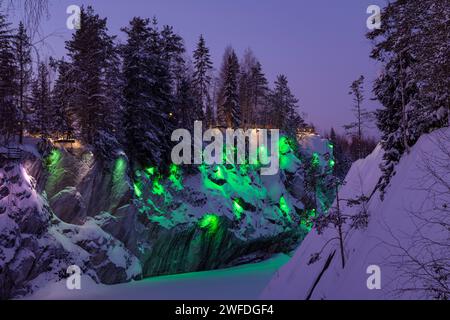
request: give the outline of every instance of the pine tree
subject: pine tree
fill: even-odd
[[[20,116],[15,95],[17,88],[17,69],[15,59],[13,44],[14,36],[7,21],[7,17],[0,12],[0,135],[2,135],[6,143],[12,138],[14,138],[17,132],[17,126],[20,121]]]
[[[383,175],[379,185],[382,194],[389,184],[390,178],[395,174],[395,166],[399,161],[403,153],[407,150],[407,146],[413,144],[413,141],[406,135],[404,123],[405,104],[407,106],[417,93],[417,86],[412,82],[408,82],[407,86],[405,85],[401,75],[400,63],[396,60],[392,60],[385,68],[383,74],[375,81],[374,88],[374,94],[383,106],[383,108],[376,111],[377,126],[382,133],[381,140],[381,144],[385,152],[383,156],[383,161],[381,168]],[[404,55],[402,63],[403,67],[411,64],[411,58],[406,59]]]
[[[124,125],[126,132],[126,149],[133,160],[143,165],[155,165],[163,167],[166,159],[170,153],[170,147],[168,143],[173,126],[170,116],[173,112],[173,99],[171,92],[169,64],[163,55],[163,50],[160,33],[155,20],[151,26],[149,20],[136,17],[130,23],[128,27],[123,29],[127,36],[127,41],[122,50],[124,83],[123,90],[123,95],[125,111]]]
[[[81,7],[80,18],[81,28],[76,31],[71,40],[66,42],[66,47],[70,60],[70,72],[73,76],[73,90],[71,98],[71,104],[75,114],[79,131],[83,142],[93,147],[97,152],[98,157],[102,159],[113,156],[111,152],[119,148],[118,133],[114,126],[117,116],[120,112],[117,103],[111,96],[108,72],[113,69],[117,62],[117,52],[114,42],[115,37],[108,34],[106,19],[101,19],[89,5],[87,8]]]
[[[199,121],[198,115],[201,111],[201,106],[200,101],[194,92],[192,84],[192,80],[187,76],[181,81],[177,97],[177,107],[176,111],[177,123],[180,128],[184,128],[193,131],[193,126],[195,121]]]
[[[175,39],[168,41],[167,38],[171,38],[170,33],[167,32],[167,26],[160,32],[157,19],[153,18],[150,29],[149,50],[155,60],[152,66],[153,83],[151,94],[155,106],[155,110],[161,119],[159,126],[159,130],[163,133],[167,140],[170,141],[170,136],[173,130],[175,121],[170,115],[174,113],[175,109],[175,100],[174,95],[177,91],[178,84],[173,81],[181,82],[181,79],[184,75],[184,65],[180,63],[185,60],[179,56],[184,51],[184,47],[181,48],[182,44],[182,39],[177,35],[172,35]],[[167,149],[162,154],[164,159],[167,155]],[[173,44],[168,46],[168,42]],[[174,70],[180,70],[179,72]]]
[[[122,96],[124,83],[121,71],[122,67],[122,63],[120,55],[120,50],[118,45],[113,44],[112,46],[108,47],[109,51],[105,52],[109,59],[104,69],[104,90],[107,101],[108,108],[111,112],[108,118],[108,123],[105,131],[109,134],[112,140],[111,142],[111,146],[121,146],[124,139],[125,133],[122,129],[123,127],[123,123],[124,109]]]
[[[205,118],[207,125],[211,125],[214,121],[214,114],[212,108],[212,103],[210,95],[211,75],[212,67],[212,63],[210,59],[209,47],[206,47],[205,40],[201,34],[197,46],[197,47],[193,54],[194,62],[194,72],[192,81],[196,96],[197,96],[202,108],[205,113]]]
[[[124,124],[126,133],[126,148],[132,159],[147,164],[153,159],[149,160],[152,154],[152,149],[159,150],[158,144],[163,142],[160,136],[153,136],[156,129],[152,120],[152,116],[157,116],[150,93],[153,87],[152,81],[153,77],[152,72],[152,66],[157,63],[157,57],[151,52],[150,45],[150,33],[149,20],[135,17],[130,22],[129,27],[121,29],[127,34],[127,43],[122,47],[123,69],[124,83],[123,94],[125,110]],[[161,158],[161,154],[155,152],[157,160]]]
[[[31,44],[30,39],[22,22],[20,21],[18,31],[15,38],[15,57],[17,68],[17,89],[18,109],[19,131],[19,142],[22,143],[23,139],[24,130],[27,126],[27,114],[30,112],[28,107],[30,98],[29,95],[29,89],[31,82],[32,73]]]
[[[252,107],[250,116],[250,122],[254,123],[258,122],[262,122],[259,115],[263,114],[267,101],[267,97],[269,92],[268,83],[267,79],[262,71],[262,66],[260,62],[256,60],[256,64],[252,67],[251,72],[250,79],[252,103]]]
[[[239,87],[239,102],[242,112],[242,122],[244,127],[246,127],[253,122],[253,93],[252,72],[257,60],[256,59],[253,53],[250,49],[247,49],[244,54],[243,58],[240,64]]]
[[[239,71],[239,64],[237,56],[233,49],[227,49],[227,50],[224,56],[224,60],[221,71],[221,83],[220,94],[218,102],[218,121],[221,126],[226,126],[232,128],[238,128],[241,123],[241,109],[239,103],[238,81]]]
[[[189,63],[185,63],[185,68],[179,71],[179,75],[180,79],[174,99],[175,106],[176,106],[172,119],[179,128],[184,128],[193,131],[195,121],[205,121],[205,114],[202,102],[201,97],[195,87],[193,79],[194,73],[189,61]],[[209,94],[206,100],[208,101]]]
[[[40,134],[43,139],[46,139],[50,137],[54,128],[54,121],[53,123],[54,115],[50,95],[50,86],[49,71],[47,65],[43,62],[38,65],[37,75],[32,84],[32,100],[31,104],[34,115],[32,130],[35,133]]]
[[[171,84],[173,92],[171,93],[176,94],[182,82],[185,77],[186,69],[185,63],[186,63],[184,55],[185,51],[184,41],[181,36],[175,33],[172,26],[164,25],[160,33],[160,44],[162,52],[162,57],[168,65],[169,69]],[[154,28],[157,29],[157,21],[154,17]]]
[[[363,157],[362,143],[364,134],[364,128],[366,128],[372,117],[372,114],[365,109],[362,105],[364,100],[364,90],[363,86],[364,82],[364,76],[361,76],[351,84],[349,94],[353,96],[354,105],[352,109],[356,120],[350,124],[344,126],[344,127],[352,138],[354,140],[356,140],[358,159]]]
[[[63,60],[59,61],[53,61],[52,64],[58,73],[58,76],[55,82],[51,97],[52,101],[51,102],[54,113],[54,118],[53,120],[55,133],[59,136],[61,136],[66,139],[71,139],[74,135],[74,128],[73,113],[71,109],[70,98],[72,94],[72,88],[70,74],[70,65]]]
[[[269,93],[268,83],[262,70],[261,64],[254,55],[252,51],[249,48],[244,54],[243,60],[241,63],[241,68],[239,84],[240,104],[242,112],[242,120],[244,124],[251,124],[255,125],[260,122],[261,122],[258,116],[260,114],[264,114],[264,110],[266,103],[268,91]]]
[[[303,118],[298,113],[296,109],[298,108],[298,100],[292,93],[289,87],[287,79],[285,75],[279,75],[275,83],[275,87],[270,96],[270,103],[268,111],[271,125],[282,130],[290,136],[295,137],[298,129],[305,126]]]
[[[386,152],[384,156],[384,163],[382,167],[384,173],[379,186],[383,192],[395,171],[395,166],[404,152],[408,152],[409,148],[415,143],[422,134],[448,124],[450,97],[449,93],[450,81],[448,74],[450,36],[448,30],[448,2],[427,0],[421,1],[410,1],[401,0],[388,4],[383,11],[383,21],[381,29],[376,29],[367,35],[375,44],[370,56],[384,64],[384,69],[379,79],[375,82],[374,89],[375,94],[384,107],[377,112],[377,124],[382,134],[382,145]]]

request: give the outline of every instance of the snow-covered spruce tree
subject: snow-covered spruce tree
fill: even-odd
[[[192,81],[195,93],[198,99],[205,114],[205,120],[208,127],[214,123],[214,113],[210,93],[211,80],[212,64],[210,56],[209,49],[206,45],[203,35],[200,35],[199,42],[198,40],[197,46],[193,54],[194,62],[194,70],[193,77]]]
[[[407,107],[412,113],[408,120],[411,124],[408,130],[415,140],[423,133],[449,124],[450,102],[450,79],[449,75],[450,69],[450,34],[449,30],[450,20],[449,0],[441,1],[426,0],[412,3],[405,3],[404,9],[408,10],[405,32],[411,35],[409,40],[416,63],[411,66],[411,70],[405,70],[405,73],[411,71],[419,89],[417,98],[413,100],[411,106]]]
[[[80,137],[84,143],[93,147],[98,158],[104,159],[114,156],[110,153],[119,147],[118,137],[119,133],[115,125],[120,117],[120,108],[117,104],[117,95],[110,92],[112,88],[119,90],[115,85],[110,83],[111,77],[111,70],[117,69],[117,50],[114,43],[115,36],[109,36],[105,18],[101,19],[90,6],[81,8],[80,18],[81,28],[74,33],[71,40],[66,42],[66,47],[70,61],[70,72],[72,80],[72,90],[70,99],[71,107],[77,119],[77,128],[80,133]]]
[[[239,78],[239,64],[237,56],[234,50],[230,47],[226,49],[220,74],[220,84],[217,111],[217,120],[219,125],[231,128],[238,128],[241,123],[241,109],[239,103],[238,76]]]
[[[261,64],[250,49],[247,49],[241,63],[241,67],[239,84],[240,104],[242,112],[242,122],[248,125],[254,125],[264,122],[259,120],[259,115],[265,114],[263,109],[266,104],[267,95],[269,91],[268,87],[268,83],[262,70]]]
[[[198,96],[195,94],[191,78],[186,74],[184,78],[181,80],[176,97],[176,106],[175,113],[174,117],[177,122],[178,127],[190,130],[193,132],[193,128],[194,122],[202,120],[201,116],[202,112],[202,107]]]
[[[252,92],[251,75],[252,69],[256,63],[256,59],[251,49],[247,49],[244,54],[244,55],[240,64],[239,87],[239,102],[242,112],[242,123],[244,127],[246,127],[253,122],[252,117],[254,113],[253,110]]]
[[[51,102],[54,113],[53,126],[56,134],[66,139],[74,137],[73,114],[70,103],[70,97],[73,89],[72,89],[70,77],[70,65],[63,60],[58,61],[52,61],[52,66],[56,69],[58,76],[55,82],[51,95]]]
[[[17,125],[20,120],[20,114],[17,106],[15,94],[17,89],[17,66],[15,60],[14,48],[13,45],[14,35],[7,20],[7,16],[0,12],[0,134],[6,143],[13,139],[17,133]]]
[[[170,118],[174,125],[177,125],[187,129],[193,129],[194,121],[204,121],[204,113],[203,106],[201,102],[202,97],[195,94],[192,83],[192,67],[190,61],[185,58],[185,49],[184,42],[181,36],[175,33],[172,26],[165,25],[161,31],[161,36],[163,60],[169,65],[170,77],[173,99],[173,104],[170,108]]]
[[[150,20],[137,17],[130,21],[129,26],[123,29],[127,36],[127,40],[122,48],[124,85],[123,90],[123,95],[125,111],[124,124],[126,135],[126,149],[133,160],[143,165],[151,165],[163,166],[165,160],[170,153],[170,147],[168,143],[173,126],[170,117],[173,99],[171,93],[169,65],[163,57],[163,49],[161,43],[161,36],[155,23],[150,27]]]
[[[193,83],[193,74],[190,69],[191,66],[186,66],[185,70],[180,70],[177,88],[174,98],[174,103],[173,114],[171,118],[175,125],[179,128],[184,128],[193,131],[195,121],[205,121],[205,113],[199,96],[196,92]]]
[[[36,77],[32,84],[32,89],[31,108],[33,112],[33,120],[30,127],[33,133],[38,134],[44,139],[49,138],[53,132],[54,126],[54,111],[51,104],[50,91],[50,83],[49,72],[47,64],[42,61],[38,66]]]
[[[32,78],[31,42],[23,23],[24,22],[20,22],[14,43],[15,57],[17,68],[17,89],[19,132],[19,142],[22,143],[24,131],[27,126],[27,114],[29,114],[30,90],[29,91]]]
[[[216,114],[216,125],[225,125],[225,116],[224,109],[221,107],[223,103],[224,91],[224,84],[226,76],[226,71],[228,67],[228,58],[231,54],[233,50],[232,46],[227,46],[223,55],[222,59],[222,63],[218,73],[214,80],[213,88],[215,96],[214,95]]]
[[[175,96],[178,86],[185,74],[186,69],[183,54],[185,51],[183,40],[179,35],[173,33],[171,26],[163,26],[162,30],[159,29],[158,22],[155,16],[151,21],[150,34],[150,52],[156,60],[152,67],[154,85],[151,92],[159,117],[162,122],[158,125],[161,132],[165,137],[163,141],[165,141],[166,147],[162,149],[162,159],[169,158],[171,146],[167,142],[169,141],[176,122],[172,115],[175,109]]]
[[[160,32],[160,42],[162,55],[162,59],[168,64],[171,83],[172,88],[174,96],[176,94],[179,88],[184,77],[186,70],[185,51],[184,41],[182,37],[174,32],[172,26],[164,25]],[[155,17],[153,20],[153,28],[157,31],[157,21]]]
[[[417,87],[413,82],[409,82],[408,86],[400,85],[401,81],[399,75],[400,70],[398,61],[393,61],[385,67],[383,74],[375,81],[374,90],[375,95],[384,107],[376,111],[377,125],[382,134],[382,138],[381,143],[385,151],[381,168],[383,175],[378,185],[382,195],[389,184],[390,179],[395,172],[395,167],[402,155],[407,149],[408,145],[414,142],[406,137],[404,125],[402,126],[404,111],[403,105],[409,103],[417,93]],[[410,59],[403,59],[403,65],[410,65]]]
[[[372,113],[368,112],[362,105],[364,100],[364,76],[361,75],[357,80],[353,81],[351,85],[349,94],[353,96],[354,105],[352,111],[355,117],[355,121],[349,124],[344,126],[349,135],[351,136],[353,141],[356,142],[358,159],[363,158],[364,154],[363,152],[362,143],[364,136],[364,130],[372,118]]]
[[[122,67],[122,63],[119,46],[115,44],[107,48],[110,50],[107,54],[109,60],[104,70],[105,75],[104,82],[104,90],[108,99],[108,104],[112,114],[109,115],[109,123],[103,132],[111,137],[111,144],[97,145],[100,148],[105,148],[105,152],[109,153],[110,147],[116,146],[116,140],[121,148],[124,140],[125,133],[123,129],[123,121],[124,109],[122,96],[123,90],[122,90],[124,83],[121,71]],[[95,142],[93,146],[96,146]]]
[[[263,123],[261,115],[264,113],[264,109],[267,104],[267,99],[269,91],[268,82],[262,70],[262,66],[260,62],[256,61],[255,65],[252,67],[250,77],[251,92],[252,108],[252,113],[250,116],[250,120],[252,123],[256,123],[260,124]]]
[[[151,118],[156,118],[159,114],[150,94],[154,85],[152,72],[155,64],[157,63],[157,58],[155,54],[151,52],[150,43],[150,34],[149,19],[145,19],[134,17],[130,22],[128,27],[121,29],[127,36],[127,41],[121,48],[121,53],[123,60],[123,74],[124,80],[123,95],[125,111],[124,114],[124,123],[126,142],[125,146],[131,158],[143,163],[151,161],[149,158],[154,153],[158,162],[161,157],[158,144],[162,143],[163,136],[156,135],[157,128]]]
[[[388,4],[383,12],[381,29],[376,29],[368,34],[368,38],[374,41],[374,47],[370,56],[384,64],[384,71],[374,84],[374,93],[383,106],[377,113],[377,124],[382,134],[382,145],[386,152],[382,166],[383,174],[379,187],[383,193],[395,171],[395,166],[402,154],[414,144],[422,134],[448,124],[450,80],[448,74],[450,37],[448,32],[449,14],[447,1],[410,1],[401,0]]]
[[[275,82],[275,86],[269,97],[269,115],[271,120],[269,122],[270,125],[280,129],[290,136],[295,137],[298,128],[305,126],[304,120],[298,113],[296,109],[298,108],[298,100],[292,93],[289,87],[287,79],[285,75],[279,75]]]

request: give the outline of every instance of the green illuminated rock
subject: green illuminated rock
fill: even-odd
[[[214,214],[207,214],[201,218],[199,222],[199,227],[203,229],[207,229],[210,234],[212,234],[216,233],[219,227],[219,223],[220,221],[218,216]]]
[[[74,209],[65,215],[69,223],[78,223],[76,219],[99,215],[107,217],[107,223],[101,222],[117,239],[126,243],[127,247],[139,256],[146,276],[213,269],[264,259],[277,252],[288,252],[296,246],[311,228],[312,207],[318,206],[318,212],[324,212],[330,201],[321,181],[313,193],[307,189],[309,181],[305,181],[305,169],[314,166],[316,172],[321,175],[329,173],[334,160],[323,151],[302,154],[295,141],[281,136],[278,145],[280,156],[280,169],[278,174],[271,176],[263,176],[259,173],[263,163],[256,158],[256,163],[205,165],[188,167],[172,164],[165,168],[145,167],[128,163],[128,157],[123,153],[106,164],[95,161],[95,156],[86,151],[76,156],[59,149],[50,154],[45,164],[49,177],[47,181],[61,181],[52,190],[60,192],[68,188],[50,203],[60,208],[62,204],[66,205],[69,197],[77,197],[76,205],[68,208],[81,208],[84,213],[77,214]],[[263,145],[259,150],[263,157],[272,151]],[[62,168],[62,179],[58,176]],[[324,141],[325,148],[330,149]]]

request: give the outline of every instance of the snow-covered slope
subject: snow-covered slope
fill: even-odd
[[[369,216],[368,227],[362,230],[351,230],[345,235],[344,248],[346,264],[342,269],[339,248],[339,241],[331,240],[337,236],[336,229],[326,229],[320,236],[315,229],[304,240],[289,263],[280,269],[262,294],[263,299],[339,299],[444,298],[448,291],[450,280],[449,272],[450,260],[449,252],[450,238],[449,226],[450,218],[449,206],[450,200],[450,128],[445,128],[423,136],[411,150],[409,154],[405,154],[396,168],[396,172],[382,202],[378,191],[373,194],[367,205]],[[371,196],[381,174],[379,167],[384,152],[379,146],[366,159],[356,162],[352,167],[346,179],[346,184],[340,188],[340,199],[350,199],[362,195]],[[369,290],[367,282],[373,271],[367,273],[367,268],[372,265],[380,266],[381,288]],[[346,214],[353,215],[359,208],[343,205],[342,211]],[[311,257],[320,251],[320,259],[312,264]],[[348,231],[348,224],[344,230]]]
[[[81,226],[64,223],[54,215],[45,198],[36,192],[36,181],[30,176],[22,164],[16,162],[0,163],[0,299],[24,296],[51,281],[57,281],[67,276],[66,270],[71,265],[77,264],[84,273],[96,281],[104,283],[114,283],[123,282],[139,276],[141,272],[141,267],[137,258],[126,249],[122,243],[104,231],[97,225],[95,220],[90,218]]]
[[[97,284],[89,276],[81,276],[81,290],[68,290],[65,280],[49,284],[25,299],[37,300],[41,299],[74,300],[78,299],[89,300],[117,299],[134,300],[153,300],[168,299],[191,300],[239,300],[243,299],[250,300],[256,300],[260,294],[278,268],[290,259],[287,255],[280,254],[263,262],[216,270],[156,277],[114,285]]]

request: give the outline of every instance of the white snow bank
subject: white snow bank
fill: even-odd
[[[81,283],[81,290],[68,290],[64,281],[50,284],[26,299],[55,299],[59,300],[80,299],[96,300],[109,299],[157,300],[168,299],[193,300],[242,299],[257,299],[259,295],[277,269],[288,261],[289,257],[281,254],[269,260],[259,263],[244,265],[227,269],[157,277],[115,285],[103,285],[95,283],[89,276],[82,276]]]
[[[382,202],[377,190],[367,205],[370,216],[367,230],[351,230],[345,239],[346,267],[342,269],[338,241],[332,240],[325,246],[328,241],[337,235],[335,229],[327,229],[321,236],[314,230],[306,237],[291,260],[277,272],[262,294],[263,299],[341,299],[436,298],[436,293],[425,289],[437,285],[430,280],[430,272],[442,275],[441,280],[444,287],[450,280],[448,276],[450,262],[448,248],[450,236],[450,231],[441,225],[423,223],[424,217],[445,219],[448,227],[450,211],[441,212],[450,202],[450,130],[445,128],[423,136],[411,150],[409,154],[405,154],[396,168],[396,172]],[[378,147],[366,159],[356,162],[352,167],[346,179],[347,184],[341,187],[340,194],[341,199],[371,194],[381,174],[379,168],[384,151]],[[381,289],[368,290],[367,281],[370,275],[366,272],[369,265],[379,265],[381,272]],[[435,260],[441,259],[441,268],[437,269],[432,266],[426,269],[420,267],[412,261],[429,262],[433,254]],[[320,260],[308,265],[312,254],[320,251],[324,246]],[[345,214],[352,214],[356,208],[342,207]],[[328,268],[324,268],[327,258],[335,252]],[[430,169],[438,174],[430,176]]]

